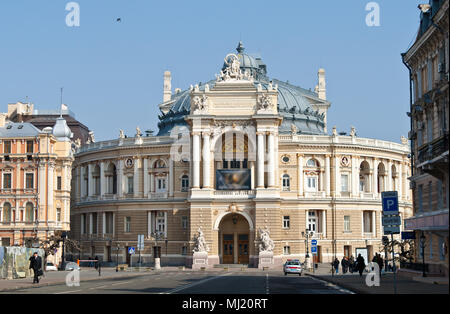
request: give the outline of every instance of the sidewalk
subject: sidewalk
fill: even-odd
[[[341,287],[360,294],[394,294],[394,275],[391,273],[382,274],[380,281],[380,286],[375,286],[369,287],[366,283],[366,279],[367,273],[364,273],[362,277],[357,274],[347,274],[343,275],[341,274],[332,276],[329,274],[306,273],[311,276],[337,285]],[[397,294],[449,294],[449,284],[434,284],[431,282],[420,282],[404,276],[397,276],[396,280],[397,290]]]
[[[0,292],[12,291],[24,288],[28,288],[65,284],[66,276],[71,272],[67,271],[54,271],[50,272],[46,272],[44,277],[40,277],[40,281],[39,284],[33,284],[33,277],[21,279],[8,280],[6,279],[0,279]],[[100,280],[115,278],[121,278],[142,275],[142,273],[150,273],[150,271],[144,271],[143,269],[140,271],[122,271],[116,272],[114,268],[104,268],[101,272],[101,277],[96,270],[89,268],[82,268],[80,275],[80,280],[81,282],[85,281]]]

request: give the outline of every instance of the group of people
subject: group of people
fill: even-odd
[[[346,274],[348,272],[352,273],[355,272],[359,272],[359,273],[361,277],[366,267],[364,256],[363,258],[361,254],[358,254],[358,256],[356,260],[354,259],[353,255],[349,258],[345,255],[340,262],[337,257],[332,263],[332,265],[336,274],[340,273],[339,272],[339,265],[341,264],[343,274]]]

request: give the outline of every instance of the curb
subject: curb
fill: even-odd
[[[66,281],[62,281],[60,282],[44,283],[36,285],[37,286],[18,286],[6,288],[0,288],[0,292],[17,291],[15,290],[26,289],[31,289],[45,287],[51,286],[64,285]],[[124,278],[133,276],[130,274],[125,275],[127,276],[112,276],[106,277],[98,276],[101,278],[91,278],[83,280],[80,280],[80,282],[85,282],[97,280],[107,280],[117,278]]]

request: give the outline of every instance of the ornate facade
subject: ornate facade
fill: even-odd
[[[18,123],[8,122],[0,126],[0,237],[2,246],[39,246],[40,242],[53,235],[58,231],[70,231],[70,205],[71,173],[72,163],[74,159],[70,141],[71,133],[64,118],[58,118],[53,128],[49,127],[45,128],[41,131],[30,123]]]
[[[125,138],[122,131],[118,139],[81,146],[77,151],[73,171],[71,237],[80,240],[83,245],[82,258],[97,255],[108,261],[130,262],[127,247],[136,247],[138,235],[145,234],[145,246],[141,254],[144,263],[152,264],[156,256],[161,256],[162,264],[191,265],[201,237],[201,248],[208,247],[206,264],[246,264],[257,266],[261,254],[272,253],[274,265],[288,258],[305,258],[311,237],[318,240],[318,250],[315,260],[328,263],[334,256],[355,255],[357,249],[367,249],[368,256],[380,251],[382,234],[380,191],[398,190],[401,216],[405,218],[412,215],[411,197],[407,179],[409,175],[408,142],[396,143],[358,137],[354,128],[349,135],[338,134],[334,127],[331,135],[327,135],[327,111],[331,104],[326,99],[325,71],[321,69],[318,74],[318,84],[314,92],[277,80],[268,78],[266,65],[259,59],[246,54],[241,42],[235,54],[228,54],[222,69],[215,79],[203,85],[191,86],[189,90],[172,93],[170,71],[164,74],[164,102],[158,106],[161,110],[158,136],[142,137],[138,129],[135,137]]]
[[[421,20],[417,38],[413,45],[402,55],[403,61],[410,71],[411,93],[411,109],[408,114],[411,118],[411,127],[410,138],[412,146],[413,166],[411,181],[414,198],[414,216],[405,222],[408,229],[416,231],[416,270],[421,270],[424,261],[428,272],[448,276],[449,252],[449,178],[448,173],[449,97],[449,0],[439,0],[420,5],[421,15]]]

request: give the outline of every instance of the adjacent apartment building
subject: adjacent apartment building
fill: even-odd
[[[0,246],[36,246],[43,240],[59,231],[70,230],[70,210],[71,170],[73,158],[71,138],[72,134],[64,118],[58,117],[53,127],[47,127],[41,130],[29,123],[17,123],[1,119],[0,124]]]
[[[411,101],[411,109],[408,114],[411,118],[411,129],[410,136],[412,152],[412,175],[410,179],[414,201],[414,216],[405,221],[405,229],[415,230],[416,244],[416,263],[421,263],[425,260],[426,269],[429,273],[440,274],[448,276],[449,216],[448,138],[449,102],[449,0],[432,0],[427,4],[419,5],[421,20],[416,41],[402,56],[403,61],[410,71]]]

